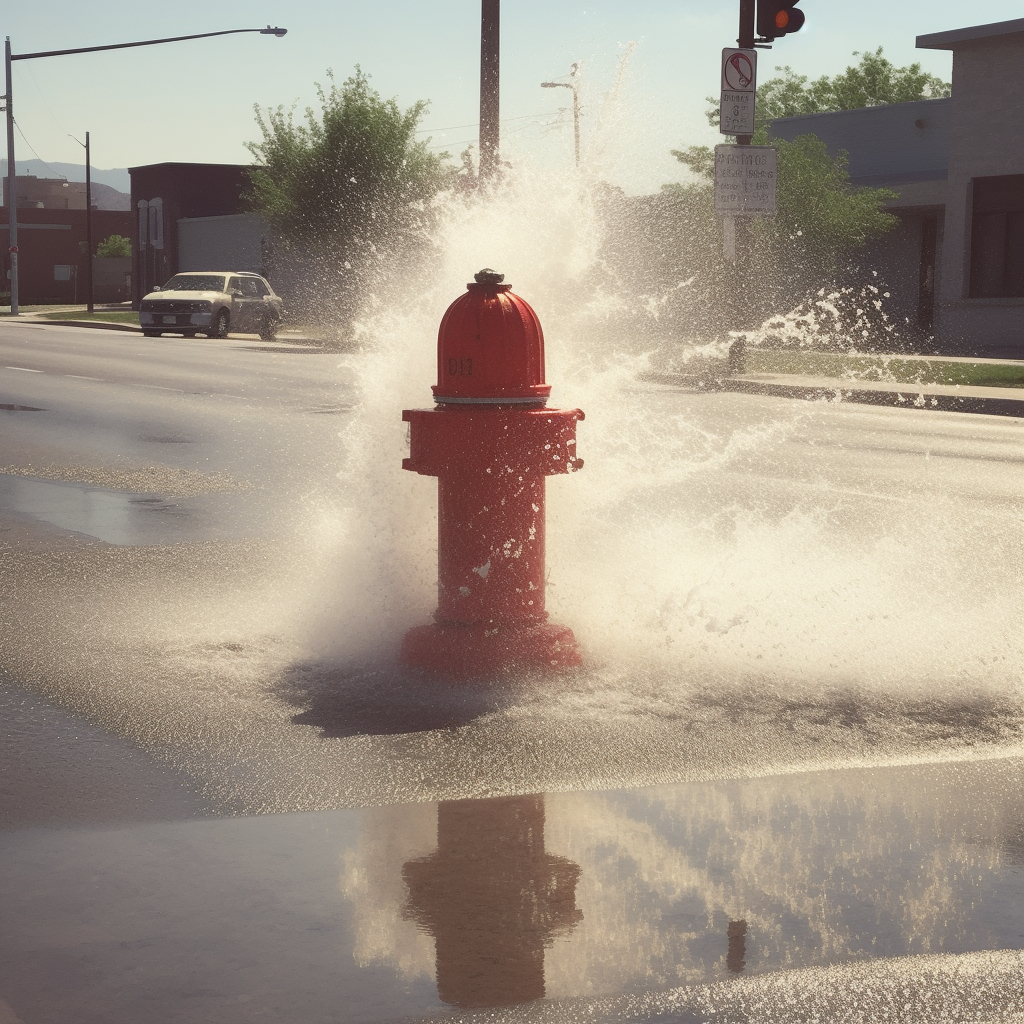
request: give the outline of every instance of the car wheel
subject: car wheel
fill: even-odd
[[[196,332],[182,332],[183,338],[190,339],[194,339],[196,336]]]
[[[144,337],[149,338],[155,338],[161,336],[161,332],[148,330],[144,330],[142,333]]]
[[[279,319],[275,316],[271,315],[267,315],[262,322],[258,333],[260,338],[265,341],[273,341],[276,337],[279,327]]]
[[[227,337],[229,332],[230,316],[227,310],[221,309],[216,315],[210,331],[208,333],[208,337],[221,339]]]

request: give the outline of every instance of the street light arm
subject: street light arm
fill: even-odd
[[[570,83],[550,82],[542,82],[540,87],[549,88],[562,87],[572,89],[576,89],[575,85]]]
[[[268,26],[262,29],[244,29],[224,30],[213,32],[132,42],[120,44],[111,44],[89,47],[37,52],[24,54],[10,54],[10,61],[101,51],[152,45],[232,34],[245,33],[256,33],[272,35],[279,37],[285,36],[287,29]]]

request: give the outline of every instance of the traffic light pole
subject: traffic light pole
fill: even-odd
[[[743,49],[753,49],[755,38],[755,16],[756,0],[739,0],[739,30],[737,45]],[[751,145],[752,136],[748,135],[736,136],[737,145]]]
[[[500,66],[500,0],[481,0],[481,53],[479,151],[479,176],[482,180],[493,178],[497,173],[499,162],[499,115],[500,111],[499,94]]]
[[[745,272],[750,260],[751,234],[748,216],[738,215],[733,218],[734,265],[740,279],[746,280],[748,289],[754,287],[754,275]],[[753,49],[755,38],[756,0],[739,0],[739,27],[737,45],[743,49]],[[735,300],[732,317],[734,330],[744,330],[748,324],[750,297],[737,288],[733,292]],[[743,371],[743,341],[737,338],[729,348],[730,371]],[[737,146],[749,146],[752,142],[752,135],[736,135]]]

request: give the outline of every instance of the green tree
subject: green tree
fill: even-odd
[[[714,152],[708,146],[671,151],[699,180],[663,187],[665,223],[678,224],[683,265],[674,272],[691,283],[679,299],[692,307],[679,312],[680,320],[705,323],[705,335],[713,323],[721,330],[751,327],[774,313],[794,308],[809,294],[857,275],[855,270],[864,247],[899,223],[883,206],[896,194],[886,189],[856,188],[849,184],[846,155],[830,156],[824,143],[812,134],[789,141],[772,140],[778,151],[777,215],[748,218],[743,274],[749,282],[741,308],[734,308],[722,284],[735,278],[737,271],[723,258],[721,236],[714,209]],[[769,142],[763,127],[753,137],[756,145]]]
[[[840,262],[843,255],[882,235],[897,224],[897,218],[883,210],[884,202],[897,197],[891,190],[880,188],[855,188],[850,185],[845,151],[831,157],[823,142],[811,133],[790,141],[771,139],[778,152],[777,213],[775,218],[756,218],[756,226],[762,237],[775,239],[776,248],[790,242],[795,263],[830,268]],[[685,150],[673,150],[671,154],[708,182],[706,187],[710,191],[714,175],[714,151],[709,147],[690,147]],[[755,144],[766,145],[769,140],[763,127],[754,135]]]
[[[899,69],[883,55],[883,47],[874,51],[854,52],[859,61],[833,77],[823,76],[812,81],[806,76],[797,74],[788,66],[776,67],[783,74],[758,85],[755,110],[756,125],[760,127],[777,118],[908,102],[951,96],[951,84],[923,71],[919,62]],[[706,112],[709,123],[717,128],[719,122],[718,100],[707,96],[709,107]]]
[[[777,215],[773,218],[753,218],[754,246],[772,255],[771,264],[792,268],[791,278],[833,273],[865,245],[897,225],[897,219],[882,208],[896,194],[886,189],[852,187],[849,182],[847,153],[829,154],[824,143],[811,133],[788,141],[768,138],[768,124],[774,118],[895,103],[950,94],[950,85],[922,71],[919,64],[897,69],[879,50],[857,54],[861,61],[833,77],[824,76],[812,81],[783,66],[783,75],[758,86],[754,144],[773,144],[778,150]],[[672,154],[707,184],[708,202],[714,173],[714,152],[709,146],[673,150]],[[717,104],[706,112],[710,123],[717,126],[719,113]]]
[[[96,256],[100,258],[125,258],[131,256],[131,241],[129,237],[116,234],[112,234],[98,244],[96,250]]]
[[[296,123],[294,108],[255,109],[262,140],[247,145],[258,164],[250,172],[249,206],[267,219],[274,235],[273,272],[291,280],[292,301],[305,315],[344,332],[351,326],[365,294],[416,247],[430,216],[429,202],[450,180],[445,155],[429,151],[429,139],[416,141],[416,132],[428,105],[420,100],[403,112],[394,99],[383,100],[360,66],[339,88],[328,71],[329,86],[316,85],[320,109],[306,108],[304,123]]]

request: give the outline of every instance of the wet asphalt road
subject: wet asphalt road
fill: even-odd
[[[659,436],[603,419],[592,398],[587,469],[552,509],[562,544],[592,549],[589,565],[557,564],[553,611],[574,626],[596,663],[557,689],[528,683],[503,694],[438,689],[438,700],[383,670],[346,676],[321,640],[293,628],[290,607],[334,629],[331,588],[310,583],[331,559],[293,547],[295,524],[351,487],[339,435],[357,425],[356,359],[245,340],[147,340],[100,331],[0,325],[0,529],[5,737],[0,798],[7,864],[0,1021],[372,1021],[537,999],[497,1019],[934,1021],[1019,1019],[1024,879],[1021,867],[1019,636],[1023,425],[1011,419],[805,405],[769,399],[642,389],[632,401],[658,416]],[[900,680],[936,682],[927,700],[895,686],[837,692],[850,658],[865,678],[897,665]],[[752,677],[751,645],[775,660],[768,675]],[[651,652],[668,638],[694,651],[683,660]],[[605,603],[596,584],[616,570],[624,580]],[[713,693],[677,682],[697,674],[714,680]],[[676,563],[667,552],[687,545],[700,553]],[[622,570],[651,560],[642,577]]]

